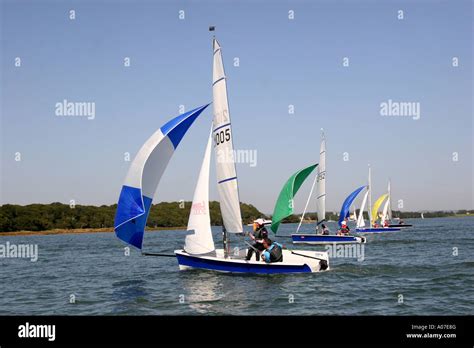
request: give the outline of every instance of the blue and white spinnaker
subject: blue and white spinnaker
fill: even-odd
[[[209,104],[207,104],[178,116],[169,121],[159,129],[145,142],[132,162],[121,191],[115,216],[114,229],[118,238],[127,243],[140,249],[142,248],[144,232],[151,204],[159,182],[173,154],[186,132],[196,119]]]

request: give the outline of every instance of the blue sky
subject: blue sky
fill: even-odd
[[[179,114],[179,104],[189,110],[211,101],[212,52],[209,25],[217,26],[216,34],[222,46],[226,71],[235,148],[257,150],[257,166],[241,163],[238,167],[241,201],[252,203],[269,214],[283,184],[293,172],[318,160],[320,128],[325,128],[327,140],[327,204],[329,210],[337,210],[346,196],[367,180],[367,163],[372,165],[374,199],[386,189],[387,179],[391,177],[393,200],[403,199],[405,210],[473,209],[472,1],[238,1],[3,1],[1,9],[1,93],[1,203],[25,204],[74,201],[78,204],[111,204],[116,202],[130,162],[123,161],[125,151],[133,156],[147,138],[169,119]],[[181,143],[159,185],[155,201],[191,200],[203,155],[212,116],[210,108],[201,115]],[[96,102],[96,119],[55,116],[55,104],[63,100]],[[420,102],[421,118],[380,116],[380,103],[388,101]],[[303,209],[310,186],[309,182],[302,187],[295,203],[297,212]],[[211,179],[211,199],[217,199],[214,173]],[[70,9],[76,10],[76,20],[68,19]],[[131,67],[123,67],[124,57],[130,57]],[[452,67],[452,57],[459,57],[459,67]],[[342,65],[343,57],[349,57],[349,68]],[[397,19],[398,10],[404,10],[404,20]],[[15,67],[15,57],[21,57],[21,67]],[[294,20],[287,19],[289,10],[294,10]],[[290,104],[295,106],[295,114],[287,113]],[[185,20],[179,19],[179,10],[185,10]],[[239,57],[240,67],[234,67],[234,57]],[[343,161],[343,152],[349,152],[349,161]],[[16,152],[21,152],[21,161],[15,161]],[[458,161],[453,161],[453,152],[458,152]]]

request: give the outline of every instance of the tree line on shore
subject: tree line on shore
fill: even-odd
[[[52,203],[50,204],[32,204],[23,206],[8,204],[0,206],[0,232],[29,231],[42,231],[54,229],[86,229],[109,228],[113,227],[117,204],[100,206],[80,205],[72,206],[60,203]],[[162,202],[152,206],[147,223],[147,228],[185,227],[187,223],[192,202]],[[251,204],[241,203],[241,211],[244,224],[249,224],[258,217],[271,218],[261,212]],[[222,220],[218,201],[210,201],[209,205],[211,225],[222,226]],[[457,211],[424,212],[424,218],[441,217],[474,214],[473,210],[460,210]],[[404,212],[394,211],[392,216],[403,218],[420,218],[420,212]],[[294,214],[282,222],[295,223],[300,221],[301,215]],[[338,213],[328,212],[325,219],[338,221]],[[316,220],[316,213],[309,213],[305,215],[305,220]],[[368,217],[365,211],[364,216]]]
[[[8,204],[0,206],[0,232],[29,231],[42,231],[54,229],[86,229],[109,228],[114,227],[114,220],[117,204],[97,206],[85,205],[78,205],[72,206],[56,202],[49,204],[32,204],[23,206]],[[187,223],[192,202],[162,202],[152,206],[147,222],[147,228],[185,227]],[[250,223],[263,215],[257,208],[250,204],[240,203],[243,223]],[[218,201],[210,201],[209,206],[211,225],[223,225]]]

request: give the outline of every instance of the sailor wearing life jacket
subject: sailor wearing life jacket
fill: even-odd
[[[348,235],[350,234],[350,230],[348,226],[346,221],[342,221],[340,230],[339,230],[337,235]]]
[[[262,255],[262,259],[267,263],[278,262],[282,262],[283,260],[283,250],[282,252],[283,247],[282,245],[276,242],[272,242],[270,239],[266,238],[263,241],[263,245],[265,249],[265,250]]]

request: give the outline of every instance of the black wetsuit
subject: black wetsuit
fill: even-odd
[[[252,256],[255,251],[254,248],[260,251],[266,250],[265,249],[262,243],[255,241],[253,245],[248,250],[246,260],[250,260]],[[261,240],[268,237],[268,232],[264,226],[253,233],[254,236],[256,240]],[[256,260],[259,261],[260,259],[260,253],[256,253]]]

